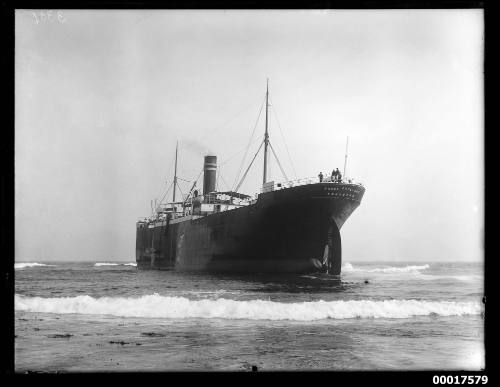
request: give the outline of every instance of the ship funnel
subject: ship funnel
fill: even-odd
[[[204,161],[204,169],[203,190],[203,194],[205,195],[211,192],[215,191],[216,180],[217,158],[216,156],[205,156]]]

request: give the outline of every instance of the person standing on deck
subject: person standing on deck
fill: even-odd
[[[322,182],[323,178],[323,175],[321,171],[318,176],[319,178],[319,182]]]
[[[336,171],[337,181],[340,182],[341,182],[342,177],[341,173],[338,169],[337,167]]]

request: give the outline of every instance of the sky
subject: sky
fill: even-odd
[[[271,11],[91,10],[17,10],[15,21],[15,261],[87,260],[135,261],[135,221],[151,214],[151,200],[162,198],[173,179],[175,148],[179,142],[178,174],[182,193],[186,194],[203,167],[203,155],[217,155],[219,170],[218,189],[234,189],[264,137],[264,112],[259,113],[265,97],[267,78],[270,96],[269,123],[270,140],[289,179],[317,176],[320,171],[326,174],[336,167],[343,171],[347,136],[349,141],[346,175],[364,183],[366,191],[361,204],[341,229],[344,261],[483,261],[484,251],[484,185],[483,10],[275,10]],[[239,191],[253,195],[261,190],[263,163],[261,150]],[[286,180],[274,159],[270,158],[270,181]]]

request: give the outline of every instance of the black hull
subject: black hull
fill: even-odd
[[[179,218],[167,221],[154,227],[143,226],[137,228],[136,246],[136,258],[138,269],[170,269],[188,271],[236,272],[245,273],[271,272],[286,273],[300,273],[326,270],[331,274],[340,274],[341,260],[341,246],[340,229],[349,216],[359,205],[365,190],[361,185],[333,183],[318,183],[279,190],[261,194],[255,204],[194,219]]]

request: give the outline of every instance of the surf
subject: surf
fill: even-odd
[[[482,305],[478,302],[429,301],[415,300],[356,300],[318,301],[287,303],[259,299],[240,301],[222,298],[212,299],[193,300],[183,297],[162,296],[156,293],[139,297],[107,297],[95,298],[88,295],[56,298],[29,297],[15,294],[15,310],[21,311],[47,313],[98,315],[107,315],[125,317],[166,318],[172,319],[188,318],[268,320],[312,321],[330,319],[340,319],[379,318],[398,319],[432,315],[443,316],[455,316],[478,315],[483,313]]]
[[[364,268],[356,267],[349,263],[345,263],[342,267],[342,272],[347,275],[356,274],[367,274],[371,275],[373,274],[393,278],[398,278],[402,280],[418,280],[431,281],[442,280],[465,281],[472,281],[479,280],[483,277],[477,274],[463,275],[456,275],[428,274],[427,269],[431,269],[429,264],[421,265],[412,265],[401,267],[396,267],[390,266],[386,267]],[[425,270],[426,274],[421,272]]]
[[[14,266],[15,269],[21,269],[35,267],[41,267],[54,266],[56,265],[51,265],[38,263],[34,262],[35,263],[15,263]]]
[[[430,268],[429,264],[421,265],[413,265],[402,267],[390,267],[392,266],[387,267],[368,269],[362,269],[355,267],[350,263],[346,263],[346,264],[342,266],[342,272],[356,272],[379,273],[400,273],[417,272],[421,270],[425,270]]]

